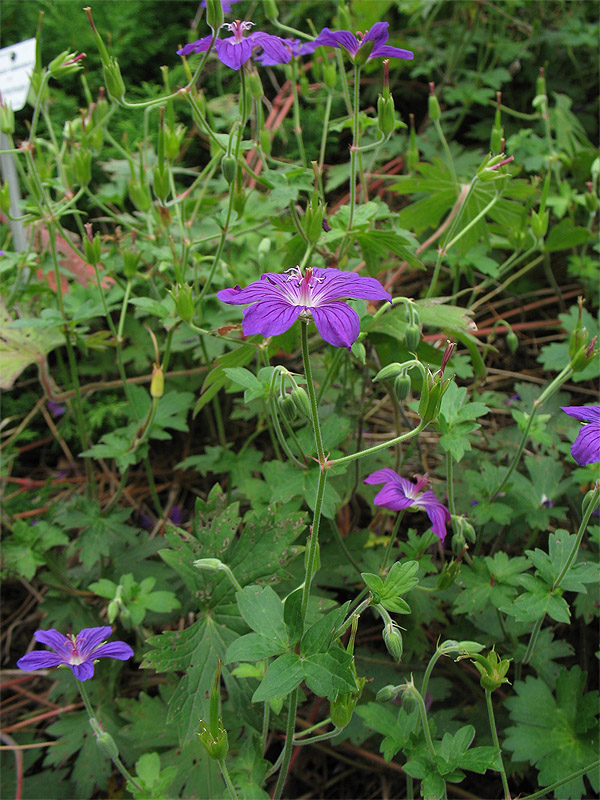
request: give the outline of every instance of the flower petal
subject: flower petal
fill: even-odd
[[[369,56],[369,60],[375,58],[398,58],[410,60],[414,59],[414,52],[388,45],[376,45]]]
[[[113,632],[111,626],[102,626],[100,627],[83,629],[77,634],[76,639],[77,650],[80,656],[88,659],[94,651],[98,648],[100,644],[111,636]]]
[[[312,293],[313,301],[316,305],[326,301],[344,298],[376,300],[386,300],[391,302],[392,297],[375,278],[358,276],[354,273],[341,271],[334,268],[314,268],[313,273],[313,279],[325,279],[316,285]]]
[[[19,659],[16,664],[19,669],[28,671],[55,667],[65,662],[60,655],[47,651],[32,651]]]
[[[326,26],[319,34],[315,41],[317,46],[321,46],[344,47],[350,54],[354,56],[360,47],[360,43],[354,34],[346,30],[332,31]]]
[[[288,330],[294,323],[303,310],[303,306],[293,306],[281,299],[262,300],[244,311],[243,324],[243,331],[245,335],[260,334],[266,337],[280,334]]]
[[[284,63],[289,63],[291,59],[292,55],[290,47],[286,47],[283,40],[277,36],[259,31],[249,35],[248,39],[252,39],[252,44],[261,46],[267,55],[268,59],[271,64]]]
[[[400,510],[408,508],[412,506],[413,502],[412,498],[406,496],[406,495],[398,485],[390,483],[386,483],[385,485],[374,498],[374,504],[385,507],[392,510]]]
[[[75,676],[78,680],[83,681],[90,679],[94,674],[94,665],[92,660],[89,660],[77,665],[69,665]]]
[[[35,640],[39,643],[47,645],[61,655],[71,652],[71,642],[67,637],[55,629],[51,629],[47,630],[39,630],[35,631],[34,636]],[[66,646],[69,651],[64,651]]]
[[[238,42],[231,43],[232,36],[228,39],[217,39],[215,43],[215,47],[218,58],[224,65],[236,70],[240,69],[243,64],[251,58],[253,47],[252,34]]]
[[[209,47],[213,37],[209,35],[186,45],[178,50],[177,51],[177,55],[186,56],[192,53],[196,53],[205,52]]]
[[[389,37],[388,28],[390,23],[383,21],[381,21],[374,24],[367,32],[364,36],[361,43],[362,44],[369,41],[373,41],[376,46],[385,44]]]
[[[272,273],[265,273],[260,280],[254,282],[242,289],[239,285],[233,288],[221,290],[217,293],[217,297],[223,302],[236,305],[245,304],[267,299],[275,299],[281,297],[282,288],[281,288],[283,281],[277,281],[274,279],[285,279],[285,276]]]
[[[351,348],[352,344],[357,340],[360,332],[360,321],[357,313],[343,302],[335,301],[310,308],[313,317],[317,328],[323,339],[334,346]]]
[[[584,466],[590,464],[600,462],[600,422],[594,422],[583,425],[576,439],[571,448],[571,454],[580,466]]]
[[[401,479],[399,475],[391,468],[383,468],[372,473],[362,481],[366,484],[373,485],[390,482],[398,484]]]
[[[125,661],[134,656],[134,651],[127,643],[120,641],[114,641],[101,645],[98,649],[93,652],[93,659],[107,657]]]
[[[600,405],[593,405],[591,406],[581,406],[561,407],[562,410],[570,416],[581,421],[596,422],[600,422]]]
[[[425,510],[432,523],[432,529],[434,533],[441,541],[443,544],[447,533],[446,525],[450,520],[450,514],[440,502],[439,505],[428,505]]]

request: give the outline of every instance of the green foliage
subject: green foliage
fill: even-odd
[[[11,665],[26,649],[36,628],[73,632],[108,623],[134,647],[136,658],[125,665],[106,658],[86,687],[138,788],[118,782],[82,711],[37,720],[35,737],[21,722],[37,713],[29,690],[7,708],[7,729],[23,749],[23,797],[87,797],[127,792],[135,797],[228,797],[221,770],[240,798],[270,797],[297,744],[346,739],[397,760],[421,797],[442,798],[461,782],[467,795],[531,793],[557,782],[556,797],[580,797],[599,789],[594,693],[584,691],[597,609],[599,527],[588,525],[599,465],[575,467],[568,453],[582,426],[559,407],[594,403],[599,364],[595,349],[598,271],[597,40],[600,29],[594,4],[506,1],[501,4],[378,0],[267,2],[248,7],[256,31],[309,38],[323,28],[364,32],[388,22],[389,44],[414,50],[414,59],[367,59],[358,72],[347,52],[324,47],[285,66],[250,63],[243,73],[220,63],[218,48],[180,60],[176,48],[207,36],[206,14],[194,4],[98,4],[91,19],[62,0],[26,4],[4,0],[3,37],[10,45],[35,34],[40,9],[44,14],[27,106],[14,117],[6,107],[0,113],[23,200],[11,208],[9,183],[0,187],[3,302],[0,312],[0,384],[3,389],[3,555]],[[335,269],[377,280],[389,290],[393,303],[340,297],[325,305],[269,306],[276,336],[245,335],[267,306],[242,308],[220,301],[219,292],[279,272],[292,282],[294,265]],[[452,511],[452,535],[441,543],[422,514],[389,517],[360,486],[378,468],[393,468],[404,480],[429,472],[437,500]],[[334,328],[355,311],[352,347],[330,347],[314,324],[325,313]],[[64,668],[30,678],[52,681],[48,703],[77,703],[72,673]],[[230,749],[221,765],[209,758],[197,738],[201,719],[208,741],[225,731]],[[429,390],[448,380],[439,410],[428,408]],[[490,709],[470,658],[496,693]],[[372,379],[393,364],[404,384]],[[57,67],[57,53],[88,53]],[[2,793],[15,793],[13,763]],[[567,376],[574,350],[583,369]],[[319,728],[300,732],[297,722],[309,718]],[[303,319],[283,331],[291,311]],[[395,121],[376,113],[394,105]],[[358,770],[350,794],[364,789]],[[419,408],[427,424],[415,434]],[[277,296],[267,277],[258,286]]]
[[[22,520],[17,520],[12,532],[12,538],[6,542],[3,548],[3,562],[8,571],[31,581],[36,573],[39,566],[45,564],[45,553],[55,547],[68,544],[69,538],[58,526],[52,525],[43,520],[39,520],[33,527]]]
[[[526,760],[539,770],[538,781],[542,787],[564,779],[574,772],[597,761],[598,726],[597,715],[597,692],[584,692],[587,675],[576,665],[570,670],[563,669],[557,677],[555,695],[542,680],[529,676],[523,681],[516,682],[514,688],[516,694],[505,701],[513,725],[507,728],[505,746],[514,753],[519,761]],[[579,797],[587,795],[583,777],[578,777],[564,784],[554,791],[554,797],[566,799]],[[597,766],[586,774],[595,792],[600,788],[600,772]]]

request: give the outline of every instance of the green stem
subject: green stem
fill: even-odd
[[[444,652],[438,647],[430,659],[425,671],[421,688],[421,695],[426,696],[429,680],[435,665]]]
[[[383,561],[380,567],[380,572],[382,572],[386,569],[399,529],[405,510],[403,509],[398,513],[386,550]]]
[[[331,722],[331,718],[329,717],[297,733],[295,733],[294,737],[295,743],[302,743],[297,741],[307,735],[308,735],[314,731],[325,726]]]
[[[448,239],[453,234],[460,222],[467,204],[478,178],[475,176],[470,183],[462,201],[453,218],[448,233]],[[424,297],[428,298],[434,295],[437,288],[437,284],[441,267],[443,256],[447,248],[445,245],[438,249],[438,253],[431,282]],[[460,193],[463,194],[464,186]]]
[[[439,119],[433,120],[436,131],[445,153],[448,165],[451,172],[453,181],[457,182],[456,170],[454,164],[450,149]]]
[[[500,760],[500,772],[504,793],[504,800],[511,800],[511,797],[506,774],[503,762],[501,750],[496,727],[492,699],[492,692],[486,688],[485,694],[491,733],[494,745],[498,752]]]
[[[289,698],[288,713],[288,717],[286,729],[286,737],[284,747],[282,754],[281,764],[276,785],[273,796],[273,800],[280,800],[286,780],[294,742],[294,733],[296,713],[298,698],[298,688],[296,687],[290,694]]]
[[[416,700],[424,735],[429,752],[433,759],[437,758],[427,718],[427,713],[424,701],[422,695],[413,685],[411,689],[411,693],[415,700]]]
[[[309,355],[308,342],[308,320],[302,318],[301,323],[301,342],[306,381],[310,404],[314,436],[318,460],[322,466],[325,461],[325,457],[320,428],[318,412],[317,398],[315,392]]]
[[[312,744],[333,738],[339,734],[345,728],[341,727],[335,727],[334,730],[329,732],[312,737],[308,739],[298,740],[296,736],[294,744],[297,746],[302,745]],[[318,724],[318,728],[322,726],[326,723],[324,722]],[[305,735],[306,731],[303,732]]]
[[[264,704],[263,713],[263,717],[261,737],[261,754],[264,755],[266,750],[269,732],[270,710],[270,702],[266,701]],[[267,659],[263,659],[263,665],[266,672],[267,666]]]
[[[390,447],[396,444],[409,439],[417,435],[426,427],[428,423],[421,420],[416,428],[401,435],[385,442],[363,450],[350,455],[328,461],[328,466],[331,467],[354,460]]]
[[[322,178],[322,174],[325,158],[327,139],[328,128],[332,104],[333,98],[333,93],[328,90],[327,95],[323,120],[322,123],[322,132],[318,165],[319,169],[319,181],[321,198],[324,202],[324,190]]]
[[[597,760],[589,765],[534,793],[525,796],[520,800],[537,800],[541,798],[546,798],[557,788],[588,773],[592,772],[600,766],[600,760]]]
[[[598,481],[593,491],[593,493],[588,503],[579,527],[576,539],[564,565],[552,586],[550,592],[552,594],[558,589],[571,567],[578,553],[581,542],[590,518],[596,507],[597,502],[600,497],[600,481]],[[528,664],[533,654],[545,615],[545,614],[537,620],[531,633],[527,649],[522,662],[524,664]]]
[[[504,477],[493,493],[489,497],[494,498],[502,491],[519,462],[522,453],[525,447],[532,424],[538,409],[571,375],[573,370],[570,364],[563,369],[534,402],[533,407],[516,453]]]
[[[74,392],[74,404],[76,421],[80,442],[83,450],[87,450],[87,439],[82,407],[82,401],[76,359],[71,337],[71,330],[65,312],[62,293],[61,280],[57,257],[54,225],[50,224],[48,228],[50,246],[57,288],[56,292],[60,314],[64,323],[64,333],[72,384]],[[89,496],[95,497],[96,493],[96,488],[91,458],[87,455],[84,460],[87,482],[86,490]]]
[[[600,481],[598,481],[593,491],[591,498],[588,498],[587,505],[573,546],[565,564],[552,586],[553,593],[559,587],[570,568],[577,555],[585,531],[590,518],[597,506],[598,500],[600,497]]]
[[[148,455],[146,454],[143,458],[144,465],[150,491],[154,506],[159,519],[164,519],[164,511],[161,505],[157,490]]]
[[[300,155],[300,159],[303,167],[306,167],[306,155],[302,135],[302,128],[301,124],[297,82],[298,70],[298,64],[297,59],[292,58],[291,67],[291,81],[293,101],[293,115],[294,131]]]
[[[496,203],[500,199],[501,195],[498,191],[490,201],[450,242],[443,247],[444,253],[446,253],[473,227],[481,220]]]
[[[238,796],[236,792],[235,788],[231,780],[225,759],[218,759],[218,763],[221,771],[222,776],[226,784],[228,790],[231,796],[232,800],[238,800]]]
[[[82,681],[76,679],[76,684],[91,722],[93,721],[92,727],[95,732],[98,726],[94,712],[92,708],[87,690]],[[137,791],[142,792],[142,788],[125,767],[118,755],[111,757],[112,762],[123,776]]]
[[[355,65],[354,70],[354,87],[352,117],[352,125],[353,139],[351,149],[350,174],[350,207],[347,231],[351,231],[353,224],[354,214],[356,202],[356,180],[357,158],[357,149],[359,146],[360,130],[359,121],[359,104],[360,66]]]

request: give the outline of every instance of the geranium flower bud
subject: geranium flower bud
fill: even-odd
[[[406,373],[396,376],[394,383],[394,394],[399,402],[404,402],[407,398],[410,392],[411,386],[411,379]]]
[[[433,121],[439,120],[441,116],[441,110],[437,96],[435,94],[435,86],[432,81],[429,85],[430,93],[428,97],[428,111],[430,119]]]
[[[300,414],[301,414],[310,420],[312,418],[309,398],[305,389],[296,386],[291,390],[290,396]]]
[[[283,417],[289,422],[294,422],[297,417],[297,409],[293,399],[288,395],[278,398],[278,407]]]
[[[217,31],[224,24],[224,15],[221,0],[206,0],[206,21],[213,31]]]
[[[402,636],[398,627],[392,623],[393,624],[386,625],[383,630],[383,636],[384,642],[389,653],[399,662],[401,661],[403,650],[403,643]]]
[[[404,338],[406,346],[409,351],[414,353],[417,349],[421,339],[421,332],[419,324],[409,324],[406,328]]]

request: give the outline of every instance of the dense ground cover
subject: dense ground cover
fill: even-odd
[[[23,199],[2,183],[0,366],[2,397],[2,795],[27,798],[136,797],[544,797],[587,798],[598,792],[597,656],[600,428],[598,334],[597,18],[594,4],[569,2],[267,1],[198,4],[98,3],[85,12],[72,2],[20,3],[2,3],[4,45],[38,34],[37,62],[26,107],[14,114],[3,104],[0,121]]]

